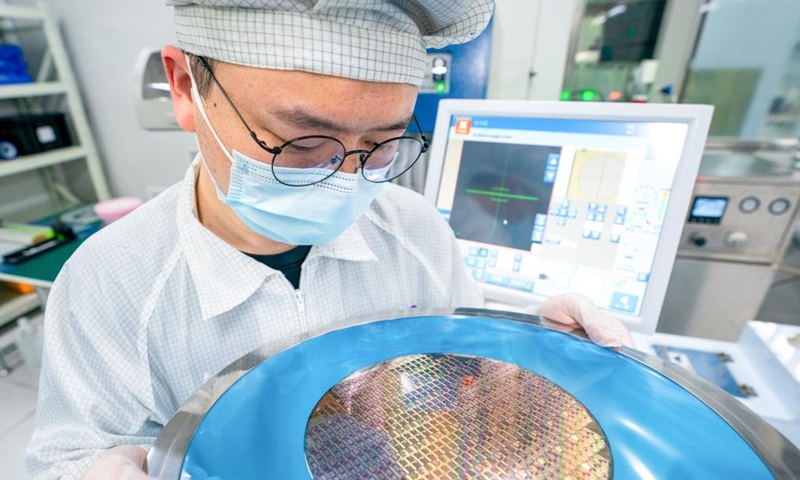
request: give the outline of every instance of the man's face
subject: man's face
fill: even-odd
[[[292,139],[310,135],[326,135],[339,139],[348,150],[370,150],[377,144],[390,138],[402,135],[410,121],[418,90],[410,85],[367,82],[302,72],[259,69],[217,62],[213,67],[215,76],[241,114],[259,138],[270,147],[279,146]],[[258,146],[216,85],[212,82],[203,101],[209,120],[228,151],[236,150],[251,158],[267,163],[271,163],[273,155]],[[227,190],[230,166],[195,106],[194,125],[206,162],[223,189]],[[340,171],[354,173],[358,166],[357,155],[348,156]]]

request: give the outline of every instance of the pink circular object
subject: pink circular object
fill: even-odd
[[[120,197],[97,203],[94,207],[94,211],[97,216],[106,223],[111,223],[123,217],[138,207],[142,204],[142,200],[135,197]]]

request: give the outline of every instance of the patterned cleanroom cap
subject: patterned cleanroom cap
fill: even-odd
[[[240,65],[283,70],[297,70],[367,81],[420,85],[426,63],[426,49],[468,42],[482,32],[491,18],[494,0],[166,0],[167,4],[175,7],[175,21],[177,37],[182,48],[190,53]]]

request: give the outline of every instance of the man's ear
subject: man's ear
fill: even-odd
[[[193,97],[191,92],[192,88],[192,84],[188,69],[189,68],[188,57],[181,49],[175,46],[169,45],[163,48],[161,55],[169,84],[173,103],[175,120],[182,129],[189,132],[195,132],[194,114],[195,110]]]

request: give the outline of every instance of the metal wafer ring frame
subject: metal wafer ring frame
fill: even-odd
[[[162,431],[148,455],[146,465],[148,473],[160,479],[211,479],[290,478],[295,479],[410,478],[749,478],[800,479],[800,451],[771,425],[724,391],[676,365],[633,349],[610,350],[573,335],[543,326],[538,317],[482,309],[410,310],[334,329],[277,352],[262,347],[241,358],[209,380],[182,405]]]

